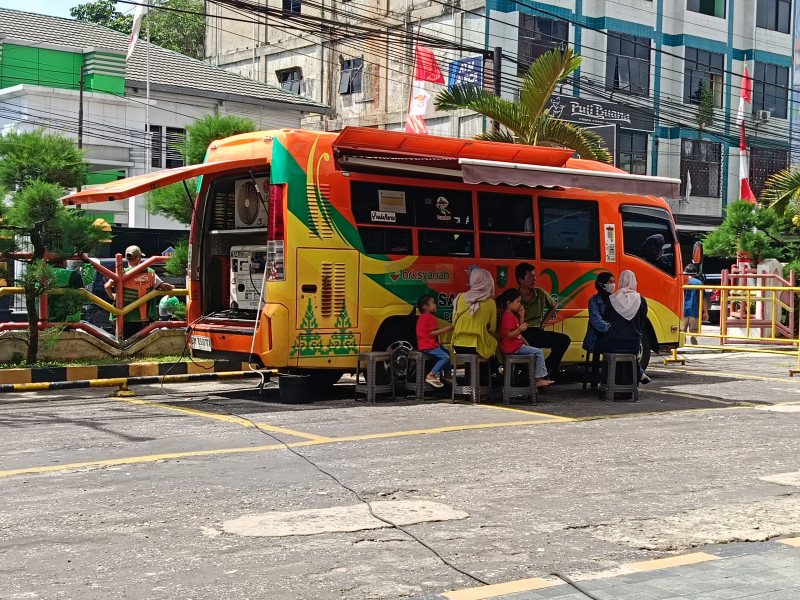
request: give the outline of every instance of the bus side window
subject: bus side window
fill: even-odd
[[[472,191],[441,188],[414,188],[414,203],[415,223],[417,227],[444,229],[465,229],[472,230],[474,226],[474,219],[472,213]]]
[[[673,277],[676,276],[675,246],[676,238],[671,217],[668,212],[660,208],[628,205],[623,205],[621,209],[623,233],[623,246],[625,254],[638,257]]]
[[[391,254],[402,254],[406,255],[412,253],[412,235],[410,229],[398,228],[359,227],[359,233],[361,238],[365,254],[372,254],[380,255]]]
[[[532,195],[508,194],[492,192],[478,192],[478,203],[480,234],[480,253],[483,258],[535,259],[535,246]]]
[[[419,254],[429,256],[466,256],[471,257],[475,255],[474,248],[474,235],[471,233],[457,233],[442,231],[419,230]]]
[[[559,198],[538,198],[541,235],[541,259],[546,260],[580,261],[585,262],[600,262],[599,218],[597,202]]]

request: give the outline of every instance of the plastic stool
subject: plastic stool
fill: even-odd
[[[359,393],[365,394],[367,400],[371,403],[375,403],[377,394],[384,393],[391,393],[394,400],[395,398],[394,373],[392,367],[392,354],[388,352],[373,351],[373,352],[360,353],[357,360],[355,394],[355,400]],[[377,384],[376,380],[377,366],[378,362],[389,362],[389,383],[385,384]],[[361,383],[359,376],[362,370],[362,362],[365,366],[364,373],[364,383]]]
[[[639,381],[637,363],[637,356],[633,354],[604,353],[605,381],[601,383],[601,387],[599,393],[600,397],[610,401],[616,400],[618,394],[629,394],[632,402],[638,401],[638,387]],[[618,383],[620,374],[618,371],[620,365],[630,364],[630,382],[626,383]]]
[[[413,391],[416,400],[424,400],[425,392],[427,384],[425,380],[427,369],[427,365],[431,363],[435,364],[439,360],[435,357],[422,351],[413,350],[408,352],[407,357],[406,379],[404,387],[406,391]],[[411,381],[409,374],[414,371],[414,381]],[[441,390],[442,388],[434,388]]]
[[[600,359],[601,353],[599,352],[586,351],[586,356],[584,366],[584,371],[582,385],[582,389],[585,391],[590,383],[593,387],[597,387],[598,380],[592,376],[596,374],[595,367],[595,362],[597,362],[598,369],[601,361]]]
[[[485,385],[480,385],[480,379],[481,371],[485,364],[488,373],[488,361],[477,354],[463,354],[455,353],[453,359],[453,374],[452,399],[455,400],[455,395],[470,395],[473,404],[477,404],[483,394],[488,398],[491,393],[491,387],[489,383]],[[467,367],[468,381],[466,384],[458,384],[458,379],[456,375],[457,369],[459,365],[464,365]]]
[[[510,398],[518,396],[529,396],[531,404],[535,404],[537,400],[537,391],[535,371],[537,357],[533,355],[506,354],[504,357],[504,376],[502,392],[502,399],[504,404],[510,405]],[[528,372],[528,381],[523,385],[513,385],[513,369],[515,365],[525,365]]]

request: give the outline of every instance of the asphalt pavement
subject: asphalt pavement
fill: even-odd
[[[275,388],[261,394],[247,381],[137,387],[134,398],[108,398],[108,389],[11,393],[0,396],[0,484],[4,496],[0,519],[0,598],[271,598],[289,600],[315,598],[565,598],[638,599],[798,598],[800,507],[797,437],[800,424],[800,380],[789,376],[797,357],[759,354],[686,353],[686,365],[650,363],[651,385],[642,388],[639,402],[603,402],[576,383],[548,387],[535,407],[452,403],[433,394],[425,401],[354,402],[351,379],[302,404],[282,404]],[[552,574],[559,573],[592,595],[587,595]]]

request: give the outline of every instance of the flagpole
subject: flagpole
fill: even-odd
[[[417,45],[418,45],[421,27],[421,15],[418,21],[418,26],[417,33],[414,40],[413,47],[413,52],[411,74],[411,83],[409,89],[406,114],[408,115],[410,112],[414,86],[414,76],[416,67],[417,55]],[[401,125],[405,126],[406,119],[403,118],[401,113]]]
[[[152,135],[150,131],[150,19],[150,0],[147,0],[147,38],[146,61],[146,130],[147,134],[146,155],[146,173],[151,173],[152,157]],[[149,229],[150,221],[149,212],[145,208],[145,227]]]

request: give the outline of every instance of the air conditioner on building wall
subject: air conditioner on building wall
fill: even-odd
[[[762,123],[768,121],[771,116],[771,115],[770,111],[764,110],[759,110],[756,114],[756,120]]]

